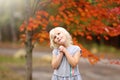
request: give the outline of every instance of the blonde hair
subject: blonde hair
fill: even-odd
[[[69,46],[73,43],[71,35],[69,33],[65,28],[61,27],[56,27],[52,29],[52,31],[51,29],[49,33],[50,37],[50,47],[53,48],[58,48],[60,46],[54,42],[55,30],[60,30],[58,31],[63,32],[63,34],[65,34],[67,41],[65,45],[68,46]]]

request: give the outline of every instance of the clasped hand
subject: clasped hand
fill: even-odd
[[[60,52],[66,53],[65,52],[66,48],[63,46],[59,46],[59,48],[58,48]]]

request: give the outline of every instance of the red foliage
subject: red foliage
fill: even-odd
[[[90,51],[85,48],[80,44],[79,44],[75,41],[73,41],[77,43],[73,43],[79,45],[82,50],[82,57],[87,58],[91,64],[95,64],[96,63],[101,60],[100,59],[100,58],[91,53]],[[74,38],[74,40],[75,40],[75,39]]]
[[[116,36],[120,35],[120,19],[119,21],[120,13],[120,7],[117,7],[118,4],[119,6],[120,4],[120,0],[95,0],[96,2],[97,3],[93,5],[93,4],[85,0],[48,0],[46,0],[50,3],[46,5],[43,1],[40,2],[41,7],[45,7],[37,11],[36,10],[36,14],[34,18],[30,18],[27,26],[24,22],[21,26],[20,29],[21,32],[25,32],[26,30],[30,31],[34,31],[33,37],[32,35],[33,42],[37,41],[42,42],[48,40],[48,32],[44,30],[47,30],[47,25],[55,27],[58,26],[65,25],[68,30],[70,30],[71,34],[74,36],[85,36],[86,33],[86,37],[88,40],[92,40],[92,36],[91,36],[93,33],[97,35],[102,35],[104,36],[105,40],[106,40],[110,39],[106,36]],[[73,41],[82,48],[83,53],[82,56],[89,59],[90,63],[94,64],[95,63],[100,59],[91,53],[77,42],[77,39],[74,37]],[[54,11],[55,8],[51,8],[50,6],[55,7],[57,7],[56,12],[53,14],[51,14],[50,10],[53,11]],[[112,3],[116,4],[116,7],[113,6],[114,7],[109,8],[110,4],[112,6],[114,4]],[[41,28],[40,31],[41,32],[34,32],[37,30],[38,30],[39,26]],[[24,38],[24,42],[25,41],[25,37],[24,37],[20,37],[23,39]],[[99,36],[96,38],[100,39],[100,36]]]

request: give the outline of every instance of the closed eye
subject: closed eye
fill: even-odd
[[[56,37],[57,36],[54,36],[54,40]]]
[[[59,32],[58,35],[60,34]]]

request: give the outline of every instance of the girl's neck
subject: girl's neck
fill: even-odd
[[[58,45],[61,46],[65,46],[63,47],[67,48],[72,45]]]

